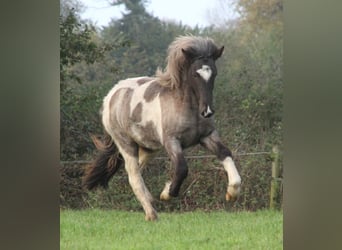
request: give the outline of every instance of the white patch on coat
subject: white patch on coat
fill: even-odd
[[[134,92],[131,101],[130,110],[130,114],[131,116],[133,112],[137,105],[140,103],[142,104],[142,112],[141,116],[142,120],[137,124],[145,127],[148,123],[152,122],[152,123],[155,127],[160,140],[161,144],[163,143],[162,122],[162,118],[161,105],[160,101],[159,94],[151,101],[147,103],[144,97],[144,94],[146,90],[150,85],[150,83],[154,81],[153,80],[151,81],[146,83],[136,88]]]
[[[138,104],[141,103],[142,105],[142,115],[141,113],[142,120],[137,124],[144,127],[150,122],[154,125],[157,131],[161,144],[163,143],[162,122],[162,115],[159,94],[150,102],[146,102],[144,95],[147,88],[154,79],[144,84],[140,85],[136,82],[140,79],[147,77],[145,76],[142,77],[130,78],[119,82],[112,88],[104,99],[103,104],[102,117],[102,121],[105,128],[108,133],[113,130],[112,125],[112,118],[114,118],[110,116],[115,116],[115,119],[120,127],[124,127],[126,123],[121,119],[122,115],[122,111],[118,105],[115,109],[110,107],[111,98],[118,90],[123,89],[129,89],[133,90],[131,101],[129,105],[130,115],[131,115]],[[117,95],[115,99],[115,103],[119,104],[124,102],[125,91],[121,91],[119,95]],[[139,137],[139,133],[133,130],[133,132],[138,139]]]
[[[110,135],[112,130],[113,130],[111,120],[111,115],[113,115],[113,111],[110,106],[110,104],[112,97],[116,92],[119,88],[117,88],[113,87],[104,99],[103,104],[102,117],[102,121],[105,129]],[[123,92],[122,92],[116,97],[117,99],[115,100],[120,102],[122,98]],[[118,117],[117,112],[118,109],[115,109],[115,116]]]
[[[197,70],[196,72],[197,72],[207,83],[210,78],[212,74],[212,72],[211,68],[207,65],[202,65],[202,68]]]
[[[106,130],[111,135],[110,131],[112,131],[111,118],[111,109],[110,104],[112,96],[119,90],[122,89],[132,89],[132,90],[138,87],[137,81],[141,78],[146,78],[144,77],[138,77],[134,78],[130,78],[123,80],[120,81],[116,84],[114,86],[104,98],[103,100],[102,119],[103,124]],[[125,93],[120,93],[120,94],[115,101],[118,103],[122,102],[123,94]],[[115,109],[116,114],[115,112],[116,117],[119,117],[117,113],[120,112],[120,109]],[[120,119],[118,119],[119,125],[121,123]]]

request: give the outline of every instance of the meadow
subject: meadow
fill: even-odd
[[[90,210],[62,210],[60,213],[60,249],[126,249],[215,249],[283,249],[283,215],[281,211],[265,210],[253,212],[237,212],[231,213],[225,211],[205,212],[200,211],[181,213],[159,213],[159,220],[155,222],[145,222],[143,212],[135,212],[111,210],[88,209]]]

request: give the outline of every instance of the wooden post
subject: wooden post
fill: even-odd
[[[270,192],[270,208],[273,209],[278,209],[280,208],[280,204],[278,203],[279,199],[280,191],[279,193],[280,187],[280,175],[279,156],[279,150],[277,146],[273,146],[272,151],[272,176]]]

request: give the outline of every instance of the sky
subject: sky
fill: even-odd
[[[209,20],[209,11],[216,6],[213,6],[214,0],[150,0],[146,8],[148,12],[162,20],[172,20],[177,22],[181,21],[183,25],[185,24],[194,27],[196,24],[200,27],[208,26],[211,24]],[[100,27],[108,24],[112,18],[121,18],[121,13],[125,9],[117,6],[113,7],[109,5],[108,0],[80,0],[86,8],[84,13],[80,15],[84,19],[90,19]]]

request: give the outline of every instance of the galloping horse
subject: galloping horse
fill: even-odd
[[[105,140],[93,137],[94,143],[100,152],[97,158],[87,170],[83,180],[84,186],[89,189],[99,186],[107,187],[109,180],[121,165],[125,166],[132,189],[144,209],[146,220],[157,220],[157,213],[152,204],[153,198],[146,186],[141,175],[141,169],[155,153],[164,148],[170,158],[175,171],[172,181],[167,182],[160,196],[160,200],[168,200],[172,197],[177,197],[181,186],[189,171],[183,153],[183,149],[200,144],[215,154],[228,174],[228,185],[226,195],[226,200],[236,200],[240,190],[241,179],[233,161],[231,151],[221,143],[219,136],[215,128],[213,118],[214,110],[212,105],[214,82],[217,72],[215,62],[222,54],[225,47],[218,48],[212,39],[192,36],[180,36],[173,41],[168,48],[167,65],[165,70],[158,69],[155,77],[139,77],[122,80],[113,87],[104,99],[102,110],[102,121],[106,134]]]

